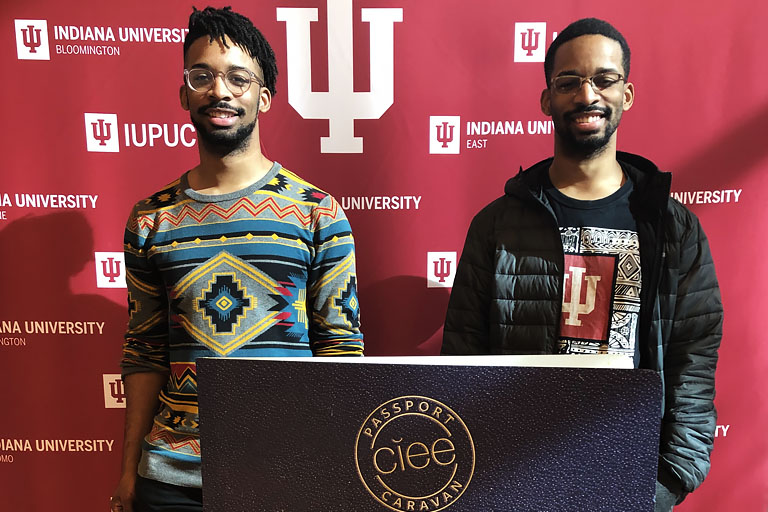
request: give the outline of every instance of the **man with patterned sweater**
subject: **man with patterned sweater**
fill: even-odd
[[[609,23],[592,18],[576,21],[560,32],[545,54],[546,87],[541,94],[541,111],[552,118],[555,127],[554,156],[538,163],[506,182],[505,194],[484,208],[472,221],[458,268],[448,307],[442,350],[443,354],[536,354],[563,353],[620,354],[630,358],[635,367],[655,370],[662,376],[664,395],[660,410],[660,446],[655,511],[668,512],[702,482],[708,472],[715,431],[714,376],[722,330],[723,312],[717,280],[707,240],[696,216],[670,197],[671,176],[643,157],[617,151],[617,129],[623,113],[634,104],[634,85],[628,81],[631,52],[624,37]]]
[[[308,356],[363,355],[363,337],[360,333],[353,238],[348,221],[336,200],[261,154],[258,115],[269,111],[277,74],[274,54],[267,41],[247,18],[228,9],[208,9],[193,12],[184,46],[184,83],[180,89],[181,106],[189,112],[198,135],[200,164],[134,207],[126,226],[125,249],[130,320],[125,338],[122,364],[127,400],[122,476],[110,503],[113,511],[202,510],[202,501],[195,359],[199,357]]]

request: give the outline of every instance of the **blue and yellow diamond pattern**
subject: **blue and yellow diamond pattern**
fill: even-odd
[[[182,278],[172,290],[171,297],[181,297],[178,307],[178,322],[192,338],[221,355],[227,355],[279,322],[279,311],[270,311],[277,303],[270,295],[278,294],[280,285],[253,265],[223,250]]]

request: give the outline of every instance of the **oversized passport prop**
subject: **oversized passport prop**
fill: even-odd
[[[500,361],[480,358],[423,358],[419,361],[438,364],[387,364],[390,358],[366,358],[353,362],[310,358],[286,360],[264,359],[199,359],[198,366],[204,508],[206,512],[269,511],[587,511],[652,511],[657,467],[661,397],[660,380],[654,372],[628,369],[560,368],[489,366]]]

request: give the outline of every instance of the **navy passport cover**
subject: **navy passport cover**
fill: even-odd
[[[199,394],[204,508],[206,512],[265,511],[376,511],[399,510],[430,511],[652,511],[657,468],[661,394],[659,377],[652,371],[638,370],[330,363],[211,358],[198,360]]]

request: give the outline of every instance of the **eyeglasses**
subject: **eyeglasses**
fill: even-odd
[[[184,70],[185,81],[189,88],[197,92],[207,92],[214,86],[216,77],[220,75],[224,78],[224,82],[227,89],[235,95],[240,96],[249,90],[252,82],[258,83],[260,87],[264,87],[264,83],[256,74],[251,71],[242,69],[234,69],[226,72],[216,71],[200,68],[189,69]]]
[[[588,77],[584,77],[577,75],[561,75],[553,78],[551,84],[556,92],[562,94],[570,94],[574,93],[582,88],[584,82],[588,82],[592,88],[594,92],[598,93],[611,87],[624,80],[624,78],[621,74],[614,72],[603,72]]]

